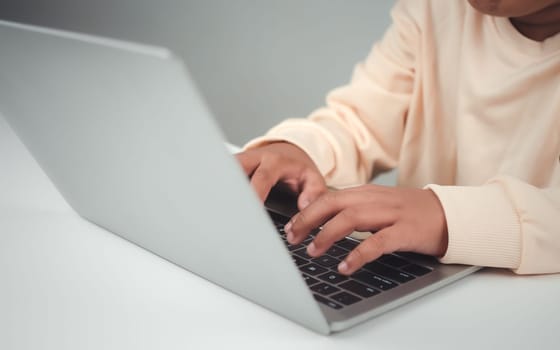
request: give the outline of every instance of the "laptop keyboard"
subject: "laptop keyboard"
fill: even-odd
[[[337,242],[322,256],[314,258],[307,255],[306,248],[318,231],[313,232],[299,245],[289,245],[283,228],[286,221],[285,217],[269,212],[282,239],[290,252],[292,257],[302,274],[305,281],[313,293],[316,300],[334,309],[341,309],[365,299],[373,297],[379,294],[432,272],[431,268],[411,262],[404,256],[393,254],[384,255],[375,261],[369,263],[349,277],[337,273],[337,266],[359,242],[351,238],[345,238]]]

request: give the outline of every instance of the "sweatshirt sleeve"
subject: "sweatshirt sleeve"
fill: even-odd
[[[461,186],[444,186],[432,185],[426,186],[436,193],[444,209],[448,227],[449,239],[448,251],[441,261],[445,263],[456,263],[508,268],[519,274],[532,274],[560,272],[560,197],[560,187],[539,188],[510,177],[496,177],[482,186],[473,187]]]
[[[327,97],[327,106],[314,111],[307,119],[288,119],[270,130],[265,136],[253,140],[246,145],[245,149],[251,148],[275,141],[285,141],[295,144],[306,152],[314,161],[330,186],[343,187],[365,183],[379,173],[393,168],[397,165],[411,93],[413,89],[419,30],[416,17],[420,11],[415,8],[420,1],[399,1],[391,12],[393,23],[380,42],[375,45],[366,60],[356,66],[350,83],[331,92]]]

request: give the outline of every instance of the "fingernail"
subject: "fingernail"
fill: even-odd
[[[309,207],[310,201],[306,199],[302,201],[301,204],[301,209],[305,209],[308,205]]]
[[[347,273],[349,271],[349,267],[346,261],[342,261],[338,266],[338,270],[343,273]]]
[[[292,222],[290,221],[285,225],[284,230],[286,234],[286,237],[289,243],[292,244],[294,240],[294,235],[291,229],[292,227]]]
[[[308,255],[313,256],[315,256],[317,251],[317,249],[313,241],[308,245],[307,250]]]
[[[287,233],[291,233],[292,224],[290,220],[284,227],[284,231]]]
[[[290,231],[291,232],[287,232],[287,239],[290,244],[293,244],[294,242],[294,236],[292,232]]]

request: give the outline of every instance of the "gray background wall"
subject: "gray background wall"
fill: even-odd
[[[323,103],[325,94],[331,89],[347,82],[355,63],[364,58],[374,42],[380,38],[388,25],[392,0],[182,0],[0,0],[0,18],[107,36],[169,47],[184,58],[205,98],[227,137],[233,143],[242,144],[287,117],[302,117]]]

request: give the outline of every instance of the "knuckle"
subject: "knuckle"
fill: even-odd
[[[341,211],[340,214],[345,221],[355,223],[355,222],[359,215],[359,211],[358,208],[354,207],[350,207]]]
[[[321,195],[317,200],[320,204],[321,205],[325,206],[328,202],[330,200],[326,197],[330,194],[329,193],[325,193]]]
[[[338,195],[336,191],[332,192],[328,192],[322,195],[321,200],[322,200],[322,204],[328,207],[333,206],[335,206],[337,202]]]
[[[319,175],[318,176],[312,175],[305,175],[306,178],[307,176],[307,181],[308,187],[313,188],[316,192],[321,193],[321,194],[326,193],[327,188],[323,178]]]
[[[256,178],[260,180],[266,180],[270,179],[272,175],[270,170],[266,168],[262,167],[259,167],[255,172],[253,175],[253,178]]]
[[[267,163],[267,164],[271,166],[275,166],[281,163],[282,157],[282,156],[276,153],[270,152],[263,157],[263,161]]]
[[[303,227],[307,226],[307,219],[306,214],[302,211],[301,213],[300,211],[294,223],[294,225],[296,225],[300,227],[305,226]]]
[[[394,210],[399,211],[404,207],[405,207],[407,203],[407,199],[403,197],[400,193],[394,193],[391,195],[389,195],[385,197],[385,203],[386,201],[388,207],[393,209]]]

